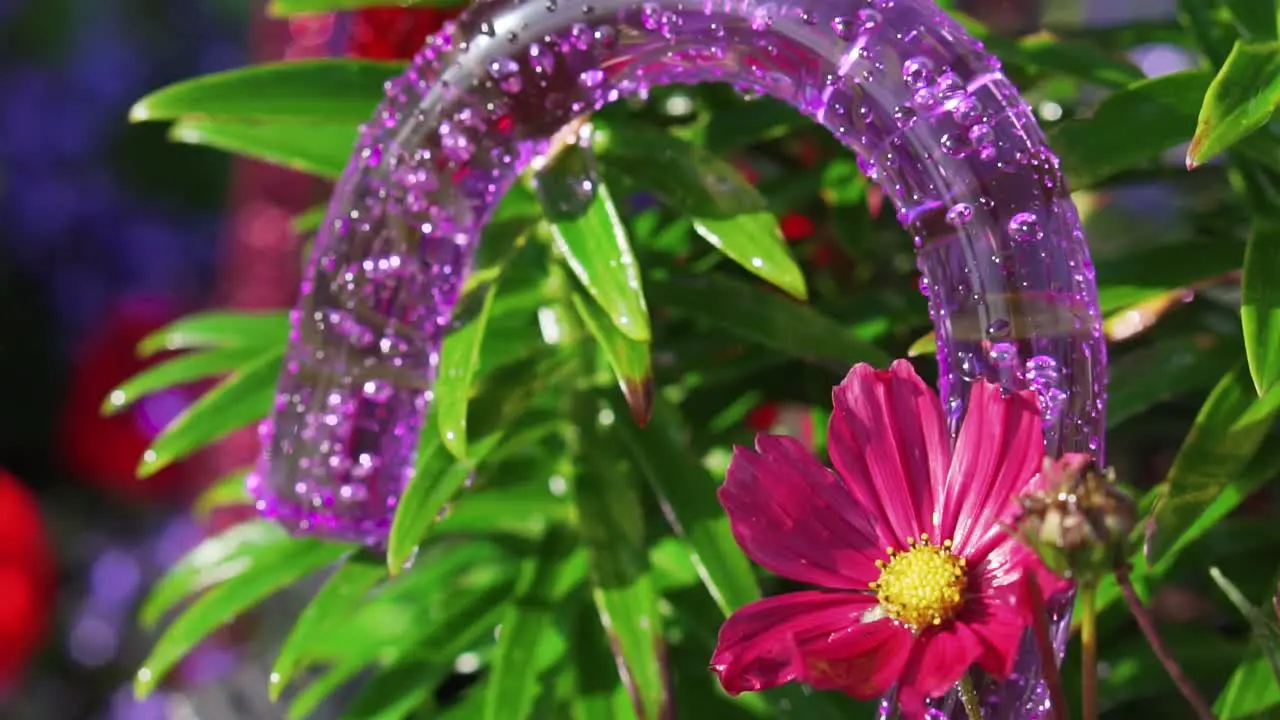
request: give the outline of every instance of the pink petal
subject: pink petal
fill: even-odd
[[[994,546],[984,557],[974,557],[977,569],[975,575],[979,594],[988,597],[1000,596],[1006,598],[1016,597],[1017,592],[1016,583],[1024,572],[1032,572],[1046,599],[1066,589],[1071,585],[1069,581],[1055,574],[1046,567],[1035,552],[1018,539],[1007,533],[1002,537],[995,537]]]
[[[916,644],[904,669],[898,689],[897,699],[904,718],[917,718],[925,716],[925,699],[941,696],[948,692],[983,653],[982,641],[963,623],[952,623],[940,629],[926,632]]]
[[[874,562],[887,556],[868,520],[869,512],[851,495],[842,481],[830,470],[820,465],[801,443],[791,437],[760,435],[756,441],[757,451],[737,447],[718,495],[728,514],[733,533],[740,547],[756,562],[775,573],[798,581],[831,588],[865,590],[880,574]]]
[[[981,642],[981,654],[976,661],[987,674],[998,680],[1006,679],[1012,671],[1023,639],[1031,625],[1031,620],[1012,606],[985,602],[979,600],[971,604],[966,610],[965,623]]]
[[[861,618],[876,602],[873,596],[854,593],[828,593],[817,591],[804,591],[766,598],[743,607],[731,615],[721,628],[711,665],[725,690],[732,694],[769,688],[797,680],[805,671],[804,660],[812,654],[816,657],[826,657],[821,650],[831,642],[833,634],[862,626]]]
[[[936,495],[946,475],[949,447],[940,402],[936,394],[916,374],[909,362],[897,359],[888,371],[878,371],[865,364],[857,364],[833,393],[833,408],[828,439],[833,464],[860,500],[878,516],[881,542],[904,548],[908,540],[932,529]]]
[[[804,672],[799,679],[817,690],[837,690],[859,699],[870,699],[883,695],[898,680],[916,642],[915,637],[904,627],[888,619],[881,619],[854,627],[840,634],[825,645],[810,649],[802,657]]]
[[[946,481],[945,494],[941,503],[941,532],[943,537],[954,541],[956,554],[972,558],[976,550],[985,544],[993,534],[1005,533],[997,521],[1008,516],[1012,509],[1015,496],[1025,491],[1041,467],[1044,451],[1041,418],[1033,393],[1029,391],[1006,394],[1000,387],[980,380],[972,388],[966,417],[963,421]]]

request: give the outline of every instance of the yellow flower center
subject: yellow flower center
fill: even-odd
[[[876,561],[881,573],[878,580],[869,585],[875,591],[881,607],[889,616],[917,630],[932,625],[938,625],[954,617],[964,603],[967,586],[966,561],[951,552],[952,541],[948,540],[939,545],[928,544],[928,534],[923,534],[919,539],[909,538],[907,550],[886,549],[889,561]]]

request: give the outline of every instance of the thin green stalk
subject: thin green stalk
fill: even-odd
[[[966,712],[970,720],[984,720],[980,699],[968,671],[961,678],[958,684],[959,694]]]
[[[1096,583],[1090,582],[1080,585],[1081,609],[1082,613],[1080,629],[1082,652],[1082,704],[1083,720],[1098,720],[1097,675],[1097,632]]]

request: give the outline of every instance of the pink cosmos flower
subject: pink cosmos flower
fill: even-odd
[[[900,709],[909,717],[922,715],[925,699],[946,694],[973,664],[1000,680],[1010,675],[1029,615],[1019,602],[1018,579],[1030,571],[1047,597],[1063,588],[1063,581],[1049,573],[1035,555],[1001,526],[1016,512],[1015,495],[1039,486],[1044,454],[1040,415],[1031,392],[1007,393],[987,382],[976,383],[954,451],[950,449],[940,399],[903,359],[884,372],[860,363],[834,391],[828,443],[835,472],[821,465],[794,438],[759,434],[755,450],[737,447],[719,495],[739,544],[754,561],[778,575],[823,588],[769,597],[738,610],[722,626],[711,665],[726,690],[734,694],[799,681],[821,690],[837,690],[862,699],[878,697],[897,684]]]

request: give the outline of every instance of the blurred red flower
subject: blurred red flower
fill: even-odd
[[[372,8],[357,12],[348,50],[349,55],[360,58],[378,60],[409,60],[422,46],[428,36],[437,31],[449,20],[456,16],[461,8]]]
[[[56,563],[39,507],[32,494],[17,478],[0,468],[0,688],[15,682],[31,658],[40,648],[50,628],[56,579]]]

